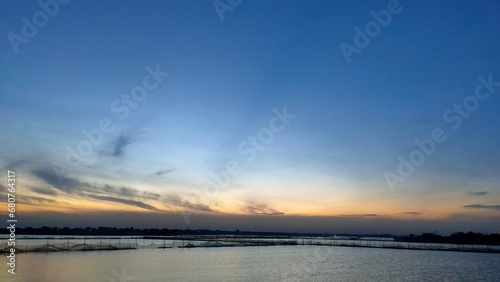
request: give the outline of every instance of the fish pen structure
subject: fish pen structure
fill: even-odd
[[[120,239],[112,238],[95,239],[75,238],[65,240],[57,239],[48,239],[43,243],[38,240],[17,240],[15,247],[9,246],[7,241],[0,242],[0,253],[10,253],[12,248],[15,248],[15,252],[50,252],[73,251],[96,251],[119,250],[152,249],[189,248],[225,247],[266,246],[286,246],[295,245],[331,247],[352,247],[421,250],[448,251],[492,253],[500,253],[500,246],[484,245],[470,245],[448,244],[422,243],[391,241],[322,239],[314,238],[290,238],[286,239],[282,238],[249,238],[221,237],[191,236],[169,236],[165,237],[152,237]]]
[[[7,242],[1,244],[2,248],[0,249],[0,253],[10,253],[12,248],[14,248],[16,253],[19,252],[50,252],[73,251],[95,251],[118,250],[147,249],[156,249],[171,248],[175,247],[175,242],[167,243],[159,243],[153,242],[148,244],[146,243],[141,244],[136,240],[133,242],[124,242],[105,239],[98,242],[93,241],[89,242],[78,240],[68,240],[65,242],[60,242],[60,240],[48,240],[44,243],[41,244],[36,242],[26,243],[18,242],[15,246],[8,246]]]

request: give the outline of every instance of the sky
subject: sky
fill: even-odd
[[[2,216],[7,217],[8,170],[15,172],[18,226],[123,227],[315,232],[409,233],[434,232],[442,234],[457,231],[500,232],[500,119],[497,112],[500,105],[500,4],[496,1],[277,1],[67,1],[43,0],[37,1],[3,1],[0,5],[0,65],[0,153]]]

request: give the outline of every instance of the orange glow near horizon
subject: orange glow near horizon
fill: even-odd
[[[332,191],[329,196],[316,192],[303,195],[291,191],[286,197],[277,192],[283,189],[278,188],[267,194],[257,194],[249,196],[248,190],[231,190],[215,195],[217,197],[203,199],[189,198],[193,203],[197,200],[201,203],[208,206],[218,213],[233,215],[257,215],[261,213],[279,212],[279,216],[295,216],[306,217],[310,216],[333,217],[339,217],[392,218],[405,220],[426,219],[443,219],[455,214],[464,213],[463,204],[463,196],[458,196],[448,193],[435,194],[431,197],[424,195],[417,201],[410,191],[403,193],[387,193],[385,197],[376,201],[371,200],[374,196],[368,193],[356,193],[356,189],[344,189],[339,192]],[[70,214],[96,212],[126,212],[149,213],[161,212],[170,213],[181,213],[185,208],[166,204],[160,200],[150,200],[141,202],[154,207],[159,211],[150,210],[131,204],[86,198],[60,193],[54,197],[28,192],[20,194],[18,198],[29,200],[24,203],[20,201],[17,206],[17,211],[28,214],[35,214],[39,212],[52,212]],[[466,211],[477,216],[488,215],[495,212],[490,210],[468,210]],[[211,212],[192,210],[189,212],[209,214]],[[257,206],[255,210],[250,210],[248,206]],[[24,192],[30,189],[19,189]],[[248,199],[261,199],[253,201]]]

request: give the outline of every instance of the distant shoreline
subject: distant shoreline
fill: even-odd
[[[80,236],[84,239],[88,236],[104,236],[111,238],[110,236],[133,236],[150,238],[184,236],[184,238],[191,236],[215,236],[237,238],[260,238],[264,239],[269,238],[277,239],[312,238],[319,238],[343,240],[345,239],[356,240],[363,239],[372,241],[383,240],[411,243],[433,243],[446,244],[469,245],[485,245],[500,246],[500,234],[496,233],[490,234],[486,234],[470,232],[457,232],[448,236],[444,236],[432,233],[423,233],[419,235],[396,236],[391,234],[349,234],[307,233],[273,232],[242,231],[238,230],[232,231],[199,229],[195,230],[187,229],[183,230],[177,229],[159,229],[155,228],[147,229],[123,228],[103,227],[93,228],[89,227],[83,228],[72,228],[64,227],[62,228],[45,226],[40,228],[35,228],[29,227],[16,229],[16,235],[27,236],[41,236]],[[1,229],[0,234],[8,234],[9,230],[5,229]]]
[[[20,238],[16,240],[15,252],[23,253],[28,252],[51,252],[74,251],[93,251],[145,249],[192,248],[242,247],[259,246],[303,246],[340,247],[374,248],[385,249],[420,250],[465,252],[488,253],[500,253],[500,245],[462,244],[410,242],[396,240],[392,238],[356,237],[342,236],[324,237],[296,236],[252,236],[244,235],[240,236],[230,235],[187,235],[165,236],[103,236],[81,236],[49,237],[55,235],[46,235],[47,237],[30,237]],[[6,241],[1,240],[2,246],[0,253],[12,252]],[[33,239],[36,243],[25,242]],[[46,242],[37,243],[42,240]]]

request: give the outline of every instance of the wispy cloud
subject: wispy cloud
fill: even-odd
[[[243,211],[249,214],[258,215],[283,215],[284,213],[268,207],[266,204],[252,204],[242,208],[242,212]]]
[[[56,203],[56,201],[52,199],[42,198],[43,197],[29,196],[23,196],[21,200],[20,198],[20,203],[30,205],[50,204]]]
[[[465,205],[464,208],[475,209],[487,209],[491,210],[500,211],[500,205],[490,205],[476,204],[473,204],[469,205]]]
[[[28,158],[29,157],[24,157],[18,158],[9,162],[4,167],[12,170],[22,169],[21,168],[33,163],[34,159],[37,159],[38,161],[38,157],[31,156]]]
[[[161,196],[160,194],[146,191],[142,191],[128,187],[117,187],[106,184],[101,187],[77,180],[66,176],[61,182],[56,175],[49,171],[42,169],[37,169],[32,171],[33,174],[51,186],[64,193],[75,195],[85,198],[90,198],[99,200],[119,203],[144,208],[144,209],[157,211],[158,209],[151,205],[144,203],[143,200],[158,200]],[[33,191],[39,194],[50,195],[57,195],[56,191],[52,191],[47,189],[36,188],[32,188]]]
[[[91,188],[87,183],[83,183],[75,179],[67,177],[63,178],[60,181],[56,174],[51,171],[43,169],[35,169],[31,171],[35,176],[43,180],[48,184],[61,191],[67,193],[72,193],[76,192],[80,189]]]
[[[201,211],[209,212],[213,212],[213,210],[207,205],[199,203],[192,203],[188,201],[186,201],[184,205],[186,207],[190,209]]]
[[[164,202],[168,204],[179,205],[181,205],[183,201],[183,200],[179,195],[172,193],[170,194],[169,194],[164,198]]]
[[[338,216],[345,217],[375,217],[379,215],[375,214],[368,213],[366,214],[349,214],[346,215],[344,214]]]
[[[120,157],[124,154],[124,150],[126,146],[134,142],[134,137],[130,133],[126,133],[122,132],[114,141],[112,145],[113,145],[113,150],[112,155],[116,157]]]
[[[175,170],[176,169],[169,169],[167,170],[163,170],[157,171],[157,172],[150,175],[151,176],[158,176],[166,174],[171,172]]]
[[[158,210],[157,208],[153,206],[139,201],[131,200],[120,198],[108,196],[94,195],[88,195],[89,197],[100,200],[114,202],[120,203],[128,205],[135,206],[149,210],[155,211],[159,211]]]
[[[169,206],[180,207],[192,210],[194,210],[206,212],[214,212],[214,210],[212,209],[207,205],[200,203],[192,203],[189,201],[184,199],[180,196],[177,194],[171,193],[166,196],[163,200],[163,202]]]
[[[110,194],[115,196],[133,198],[138,198],[154,200],[159,200],[161,196],[159,193],[150,192],[146,191],[140,191],[140,190],[128,187],[116,187],[109,185],[105,184],[102,190],[102,191]]]
[[[409,211],[411,212],[403,212],[399,214],[412,215],[420,215],[424,213],[419,212],[415,212]]]
[[[54,189],[50,188],[46,189],[42,188],[37,188],[34,187],[30,188],[32,191],[38,194],[53,196],[55,196],[59,193]]]
[[[152,200],[159,200],[161,196],[159,193],[149,192],[145,191],[140,194],[141,199],[142,198],[144,198]]]
[[[125,155],[126,149],[129,145],[138,142],[140,134],[136,126],[130,130],[120,132],[120,134],[113,139],[106,145],[105,145],[103,150],[98,153],[102,156],[109,156],[117,158],[123,157]]]
[[[466,195],[473,196],[481,196],[486,195],[490,192],[486,191],[481,191],[477,192],[471,191],[466,193],[468,194]]]
[[[102,189],[103,192],[105,192],[116,195],[120,196],[129,197],[137,197],[139,193],[139,191],[135,189],[127,187],[116,187],[109,185],[106,184]]]

